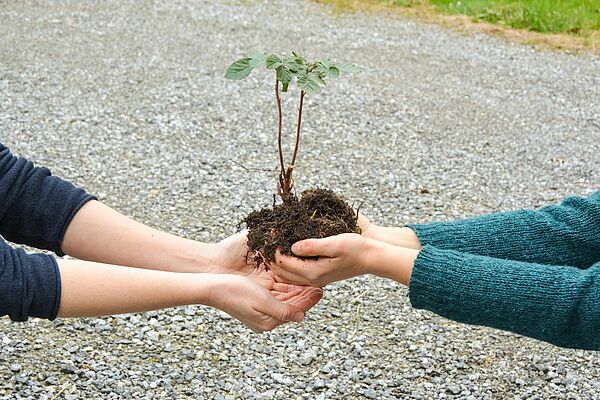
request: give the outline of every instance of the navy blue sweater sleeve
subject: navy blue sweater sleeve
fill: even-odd
[[[52,319],[56,318],[60,304],[61,284],[58,266],[55,259],[47,254],[28,254],[21,249],[14,249],[0,239],[0,316],[8,315],[13,321],[25,321],[29,317]]]
[[[51,175],[50,169],[40,167],[34,167],[33,163],[10,153],[9,149],[0,144],[0,234],[6,239],[16,243],[26,244],[33,247],[50,250],[62,257],[61,243],[65,232],[73,217],[86,202],[94,198],[83,190],[60,178]]]
[[[47,168],[39,168],[23,158],[13,156],[6,147],[0,144],[0,234],[10,241],[53,251],[59,255],[64,255],[61,249],[62,240],[69,223],[81,207],[88,201],[95,198],[83,190],[51,174]],[[0,316],[8,315],[14,321],[25,321],[29,316],[50,319],[55,319],[60,305],[61,289],[60,274],[56,260],[48,254],[29,254],[21,249],[14,249],[0,238]]]

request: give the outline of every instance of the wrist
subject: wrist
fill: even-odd
[[[218,308],[219,296],[220,294],[222,296],[227,279],[225,275],[208,273],[201,273],[197,274],[190,274],[196,282],[194,286],[197,297],[196,303],[212,307]]]
[[[370,240],[367,252],[367,257],[368,261],[366,263],[369,273],[384,278],[391,279],[408,286],[414,265],[414,263],[420,251],[416,249],[401,247],[375,240]]]
[[[415,249],[421,249],[421,244],[415,232],[411,229],[407,227],[385,227],[372,224],[365,232],[364,236],[371,239],[397,246]]]
[[[172,263],[178,272],[207,273],[213,272],[220,256],[219,248],[217,244],[209,244],[186,239],[184,239],[178,249],[177,249],[171,253]]]
[[[365,256],[365,261],[364,263],[365,267],[363,272],[369,274],[377,276],[381,276],[382,272],[381,270],[380,257],[381,252],[384,251],[386,245],[384,242],[377,240],[373,238],[365,238],[365,248],[364,252]]]

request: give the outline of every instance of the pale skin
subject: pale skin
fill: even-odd
[[[68,227],[61,246],[63,251],[79,260],[57,260],[61,275],[62,292],[58,317],[96,316],[145,311],[188,304],[201,304],[218,308],[243,322],[252,330],[258,332],[268,331],[285,322],[302,320],[305,312],[317,303],[322,296],[322,290],[276,282],[273,273],[255,269],[246,262],[246,239],[243,233],[234,235],[216,244],[205,244],[168,234],[134,221],[97,201],[90,201],[79,210]]]
[[[276,261],[269,266],[282,281],[303,285],[322,287],[333,282],[346,279],[365,274],[370,274],[394,280],[408,287],[414,264],[422,246],[413,230],[406,228],[394,228],[378,226],[372,223],[364,216],[360,214],[358,223],[362,230],[362,235],[356,234],[343,234],[321,239],[309,239],[295,243],[292,247],[292,252],[297,256],[318,256],[318,259],[302,259],[295,257],[285,256],[278,252],[276,257]]]

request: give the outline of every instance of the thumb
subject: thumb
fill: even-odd
[[[333,250],[333,246],[335,242],[334,236],[321,239],[310,239],[304,240],[297,242],[292,245],[291,249],[294,255],[299,256],[330,256],[334,254]]]

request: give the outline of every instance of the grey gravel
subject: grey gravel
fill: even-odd
[[[275,168],[274,109],[270,76],[258,73],[240,84],[222,80],[223,69],[236,57],[258,50],[291,51],[361,64],[367,71],[356,77],[333,82],[325,93],[307,99],[301,158],[296,178],[299,189],[317,185],[337,190],[362,207],[373,220],[386,225],[464,217],[490,211],[539,206],[572,194],[585,195],[600,187],[600,59],[594,56],[544,52],[485,36],[468,36],[386,15],[339,14],[316,3],[297,1],[235,1],[39,2],[0,1],[0,138],[14,150],[97,194],[102,201],[147,224],[194,239],[213,242],[235,231],[237,222],[251,210],[270,204],[274,187],[274,174],[244,170],[231,159],[249,168]],[[333,285],[303,324],[282,327],[269,334],[256,335],[214,310],[196,307],[104,318],[16,323],[0,319],[0,399],[36,398],[106,399],[276,399],[437,398],[486,399],[591,399],[600,397],[600,359],[595,352],[568,350],[491,329],[461,325],[410,307],[405,289],[392,282],[363,277]],[[286,98],[284,104],[289,113],[296,104]]]

